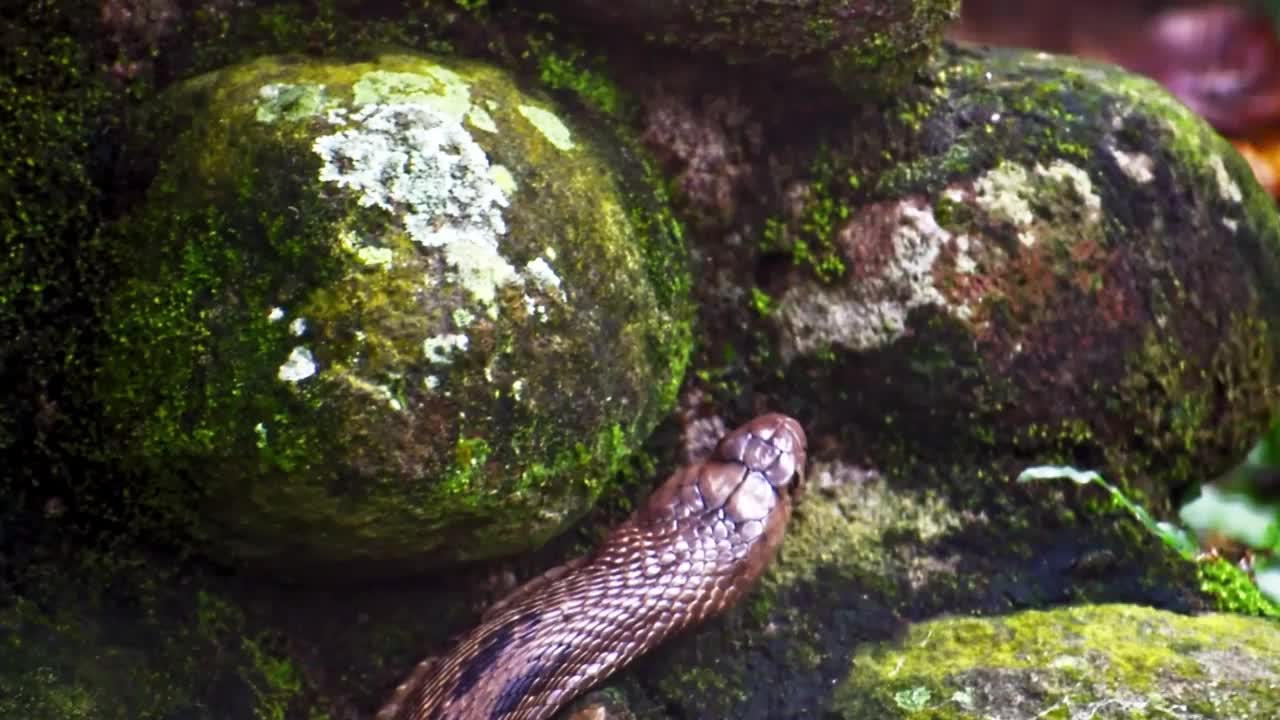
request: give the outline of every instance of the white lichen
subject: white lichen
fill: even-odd
[[[354,232],[344,232],[341,237],[341,241],[344,247],[352,253],[360,263],[366,266],[378,268],[382,270],[389,270],[394,266],[395,252],[389,248],[364,243]]]
[[[491,115],[482,108],[473,105],[469,110],[466,116],[467,122],[473,127],[482,131],[490,133],[497,133],[498,129]]]
[[[1132,179],[1140,184],[1148,184],[1154,180],[1154,166],[1153,159],[1145,153],[1129,153],[1113,147],[1109,151],[1122,171]]]
[[[410,239],[424,246],[440,248],[462,285],[496,318],[494,303],[498,286],[517,280],[517,270],[500,254],[499,239],[507,231],[502,212],[508,199],[490,175],[487,156],[460,124],[428,106],[413,104],[368,105],[351,117],[355,127],[317,138],[312,146],[323,162],[319,179],[356,192],[360,205],[380,208],[400,218]]]
[[[298,317],[291,322],[289,328],[291,333],[295,336],[302,336],[307,331],[307,324],[305,318]]]
[[[514,195],[518,187],[514,177],[508,168],[499,164],[494,164],[490,166],[490,177],[502,192],[508,197]]]
[[[260,88],[256,99],[255,120],[265,123],[273,123],[282,119],[294,121],[317,115],[325,110],[331,101],[326,98],[324,85],[314,84],[289,84],[275,83],[265,85]]]
[[[424,65],[421,72],[370,71],[361,76],[352,86],[353,102],[356,106],[395,104],[412,104],[430,107],[457,123],[461,123],[471,109],[470,88],[463,78],[449,69],[435,65]]]
[[[434,363],[448,363],[453,352],[464,351],[469,347],[469,338],[464,334],[443,334],[427,338],[423,343],[423,353],[428,361]]]
[[[821,348],[834,345],[856,351],[863,351],[887,345],[905,334],[908,315],[913,308],[937,305],[956,317],[967,318],[973,313],[966,305],[949,302],[941,293],[934,281],[934,268],[944,247],[950,246],[958,255],[957,265],[974,263],[967,253],[968,244],[960,246],[953,235],[939,226],[932,212],[909,201],[904,201],[888,210],[896,214],[899,222],[890,239],[891,254],[875,273],[860,277],[858,282],[838,286],[808,285],[794,287],[780,299],[778,315],[791,341],[783,346],[784,357],[810,353]]]
[[[277,306],[272,308],[268,313],[268,320],[271,322],[277,322],[285,317],[285,312],[283,308]]]
[[[295,383],[313,376],[318,370],[312,354],[310,350],[303,346],[294,347],[286,361],[279,367],[277,375],[280,380],[287,382]]]
[[[544,257],[538,257],[526,264],[524,271],[527,276],[545,289],[553,289],[557,291],[561,291],[561,281]]]
[[[1034,222],[1035,216],[1030,204],[1024,195],[1030,184],[1029,173],[1025,167],[1011,162],[1002,162],[976,180],[974,185],[976,203],[994,218],[1008,222],[1022,230],[1019,234],[1019,240],[1026,246],[1034,245],[1035,237],[1024,230]]]
[[[536,106],[522,104],[517,107],[518,112],[530,122],[552,145],[561,150],[566,151],[573,149],[574,145],[570,130],[558,116],[547,110]]]
[[[1238,205],[1243,199],[1243,193],[1240,187],[1231,176],[1225,165],[1222,156],[1215,154],[1210,158],[1209,162],[1219,188],[1220,196]],[[1235,219],[1227,217],[1220,217],[1220,220],[1229,231],[1234,233],[1238,227],[1238,223]]]
[[[367,379],[356,374],[347,373],[342,375],[341,379],[356,393],[366,396],[372,400],[375,407],[384,405],[393,411],[398,412],[404,410],[404,405],[391,386],[383,382],[378,382]]]
[[[1035,170],[1038,175],[1061,183],[1065,182],[1073,187],[1085,210],[1087,222],[1098,223],[1101,217],[1101,199],[1088,175],[1086,170],[1061,159],[1055,159],[1049,166],[1037,164]]]
[[[1062,185],[1069,187],[1083,211],[1087,223],[1094,226],[1101,221],[1101,198],[1085,170],[1062,159],[1056,159],[1048,165],[1037,163],[1031,170],[1012,162],[1002,162],[976,180],[974,186],[976,203],[995,219],[1009,223],[1016,228],[1019,241],[1026,247],[1034,246],[1038,238],[1034,231],[1037,220],[1031,201],[1048,194],[1062,195]]]
[[[460,307],[454,309],[452,313],[452,318],[456,327],[461,328],[465,328],[471,325],[475,320],[475,316],[465,308]]]
[[[1221,156],[1215,154],[1210,158],[1209,162],[1215,176],[1221,195],[1232,202],[1238,203],[1242,201],[1243,194],[1239,186],[1230,175]]]
[[[967,236],[962,235],[954,237],[955,257],[955,268],[957,272],[964,274],[973,274],[977,269],[977,264],[973,257],[969,254],[970,241]]]

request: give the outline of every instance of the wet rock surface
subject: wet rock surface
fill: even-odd
[[[1264,708],[1276,670],[1262,622],[1200,614],[1220,607],[1260,611],[1234,568],[1188,564],[1145,533],[1095,487],[1013,484],[1026,465],[1063,461],[1097,469],[1167,518],[1181,491],[1239,458],[1261,426],[1274,393],[1277,218],[1237,156],[1154,85],[1108,69],[1031,54],[942,50],[896,77],[892,97],[857,94],[796,52],[801,82],[770,55],[694,22],[665,42],[606,17],[531,18],[518,10],[427,5],[428,23],[407,21],[380,7],[356,24],[338,14],[247,3],[213,8],[211,27],[186,8],[155,21],[171,37],[200,39],[184,57],[233,57],[248,28],[271,28],[266,46],[288,50],[328,47],[338,35],[365,41],[379,28],[444,34],[415,42],[522,67],[515,84],[568,90],[536,101],[584,138],[596,112],[560,112],[560,104],[595,109],[641,136],[673,188],[694,280],[697,332],[682,405],[623,468],[588,519],[541,550],[498,564],[353,586],[346,568],[329,573],[330,586],[298,587],[209,568],[209,548],[186,541],[145,552],[148,525],[104,533],[94,518],[119,519],[92,494],[28,489],[0,518],[0,628],[13,651],[0,659],[0,680],[47,717],[128,717],[139,706],[165,717],[366,717],[422,656],[444,650],[493,597],[493,575],[528,577],[585,551],[676,465],[698,455],[708,433],[767,409],[795,414],[810,433],[809,495],[800,502],[778,560],[757,589],[726,616],[666,646],[565,712],[565,717],[861,717],[925,712],[943,718],[1057,707],[1112,712],[1174,708],[1192,717]],[[271,75],[243,98],[283,128],[330,106],[305,86],[330,80]],[[578,423],[613,412],[600,396],[547,391],[556,413],[544,426],[583,441],[573,467],[613,470]],[[354,213],[364,194],[346,138],[348,122],[326,128],[335,195]],[[308,331],[293,335],[294,308],[261,314],[272,384]],[[244,450],[237,472],[259,471],[261,433],[235,407],[222,418]],[[294,216],[267,186],[224,191],[269,220]],[[362,221],[342,271],[373,272],[381,255]],[[315,138],[274,160],[320,177]],[[598,365],[562,368],[576,384],[602,381],[613,342],[599,342]],[[622,3],[610,7],[669,21],[690,7]],[[387,435],[374,433],[368,443],[324,450],[374,461]],[[570,516],[515,506],[510,517],[558,528]],[[222,321],[245,293],[217,295],[200,322]],[[178,231],[157,219],[155,237],[198,237],[207,217]],[[604,143],[602,156],[627,169],[639,153]],[[451,444],[449,458],[471,465],[482,446]],[[627,446],[648,432],[635,414],[619,412],[610,422],[633,422]],[[911,39],[888,56],[920,58],[929,41]],[[455,287],[469,314],[486,319],[489,306]],[[143,433],[158,455],[180,449],[169,436]],[[685,53],[722,55],[711,75]],[[488,136],[465,111],[459,124],[479,143]],[[511,169],[539,153],[523,148],[500,163]],[[722,4],[741,21],[761,4]],[[1244,649],[1227,656],[1209,647],[1223,637]],[[481,347],[471,339],[446,354],[460,359]],[[148,403],[117,403],[115,423]],[[363,297],[351,283],[331,293],[335,299]],[[539,256],[531,251],[510,264],[522,273]],[[421,542],[430,526],[396,526]],[[351,501],[352,484],[323,487]],[[389,249],[412,247],[403,227]],[[547,157],[564,151],[534,135]],[[186,77],[176,62],[156,73]],[[287,521],[278,533],[308,537]],[[173,196],[175,208],[204,190]],[[496,127],[509,121],[484,105]]]
[[[96,387],[124,456],[151,476],[161,505],[191,502],[191,498],[165,497],[186,482],[194,482],[206,523],[193,527],[220,556],[297,576],[339,570],[348,578],[404,574],[434,565],[491,557],[537,546],[586,510],[621,457],[670,405],[687,356],[687,286],[677,240],[645,214],[658,212],[642,166],[620,156],[622,140],[562,115],[551,100],[522,93],[498,68],[410,55],[385,55],[372,62],[346,65],[287,58],[264,59],[189,81],[163,96],[145,140],[160,148],[158,170],[144,201],[114,228],[129,276],[108,304],[108,347]]]
[[[651,45],[703,53],[712,58],[775,76],[797,79],[818,87],[835,85],[854,91],[891,91],[905,82],[937,45],[946,22],[958,15],[958,4],[952,0],[891,0],[887,2],[860,0],[788,0],[784,2],[762,2],[758,0],[697,0],[693,2],[664,2],[593,0],[553,0],[543,3],[575,19]]]
[[[1276,713],[1274,689],[1280,681],[1280,661],[1274,649],[1279,630],[1272,621],[1217,614],[1190,617],[1143,607],[1120,605],[1099,605],[1017,613],[997,618],[942,618],[917,625],[891,642],[865,647],[855,658],[848,678],[837,691],[837,717],[905,718],[924,712],[938,719],[984,717],[1000,720],[1044,716],[1057,712],[1101,718],[1122,718],[1144,713],[1201,718],[1267,719]]]

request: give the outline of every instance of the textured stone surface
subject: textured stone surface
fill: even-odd
[[[1234,463],[1265,425],[1274,391],[1276,326],[1269,321],[1280,302],[1280,230],[1273,208],[1233,149],[1152,83],[1112,69],[1034,54],[957,52],[935,64],[917,93],[903,96],[896,127],[865,133],[844,146],[824,137],[812,170],[785,190],[791,201],[771,223],[771,241],[809,269],[773,282],[769,318],[778,339],[776,359],[791,368],[785,381],[826,420],[841,423],[848,443],[860,446],[896,445],[935,455],[1013,452],[1106,465],[1108,478],[1132,483],[1149,494],[1158,512],[1169,512],[1171,494]],[[896,147],[891,157],[875,148]]]
[[[1280,684],[1280,625],[1266,620],[1218,614],[1190,617],[1137,606],[1103,605],[1025,612],[999,618],[943,618],[912,626],[901,638],[861,649],[853,660],[847,680],[836,690],[836,718],[906,718],[1018,720],[1037,717],[1094,718],[1173,717],[1202,720],[1264,720],[1280,712],[1276,699]]]
[[[688,353],[686,284],[679,244],[639,164],[621,155],[622,140],[565,114],[547,98],[521,93],[503,72],[483,65],[389,54],[372,63],[341,65],[285,58],[266,59],[192,80],[163,97],[146,141],[159,148],[160,164],[144,202],[117,229],[129,277],[109,305],[110,346],[97,386],[123,456],[149,476],[161,511],[189,510],[194,531],[219,555],[304,575],[309,569],[340,568],[353,575],[398,574],[438,564],[515,552],[541,543],[587,509],[621,457],[671,404]],[[192,509],[183,484],[194,485],[201,502]]]
[[[604,25],[655,44],[708,53],[777,79],[801,79],[858,91],[888,91],[905,82],[939,44],[944,24],[959,12],[956,0],[708,0],[651,2],[647,0],[550,0],[544,4],[590,24]]]

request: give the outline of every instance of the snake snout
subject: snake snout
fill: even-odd
[[[760,416],[732,432],[721,441],[718,451],[723,459],[740,461],[750,470],[763,474],[777,490],[793,489],[793,479],[799,475],[796,485],[802,483],[806,456],[806,436],[800,424],[792,417],[775,413]]]

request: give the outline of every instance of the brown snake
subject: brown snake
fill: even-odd
[[[377,720],[544,720],[573,698],[672,635],[731,606],[762,573],[780,543],[791,512],[792,498],[802,488],[806,437],[796,420],[779,414],[762,415],[722,437],[709,459],[680,468],[591,554],[565,563],[522,585],[487,612],[480,625],[468,633],[446,657],[421,662],[377,715]]]

